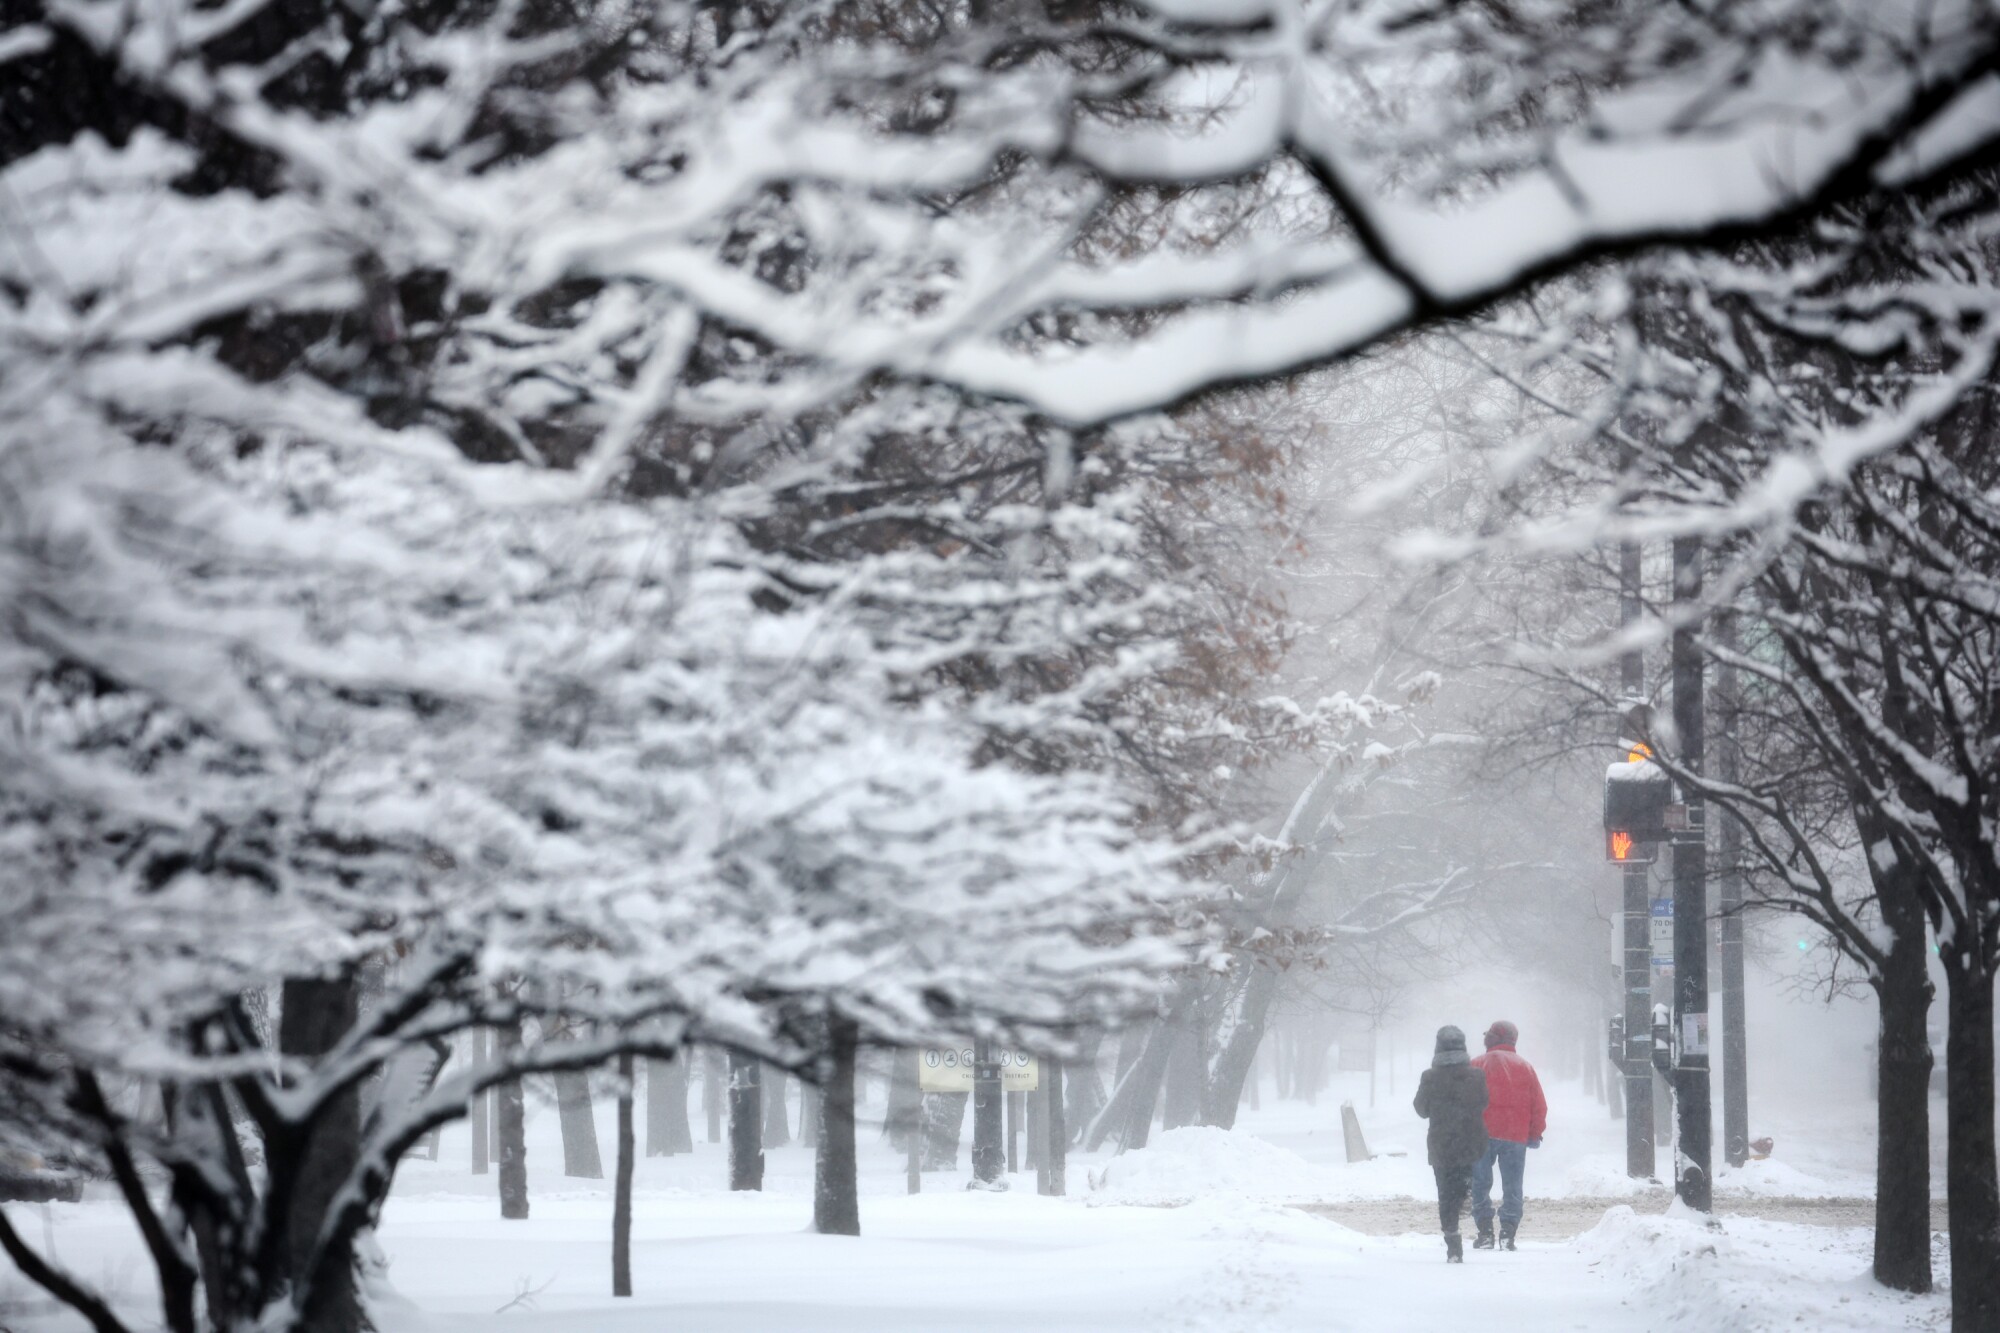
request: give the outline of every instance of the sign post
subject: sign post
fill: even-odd
[[[973,1073],[973,1121],[974,1135],[972,1158],[975,1185],[991,1188],[1005,1188],[1001,1179],[1005,1163],[1003,1136],[1003,1094],[1001,1068],[998,1055],[989,1038],[982,1037],[976,1040]]]
[[[1699,791],[1687,792],[1687,831],[1674,836],[1672,877],[1675,903],[1675,974],[1673,1010],[1681,1042],[1674,1068],[1678,1137],[1676,1194],[1689,1208],[1706,1213],[1712,1210],[1712,1133],[1710,1067],[1708,1047],[1707,908],[1705,810]],[[1676,537],[1673,542],[1674,601],[1684,618],[1673,631],[1671,650],[1673,714],[1681,767],[1697,777],[1704,771],[1704,659],[1696,637],[1700,623],[1692,618],[1703,592],[1703,547],[1699,537]]]
[[[978,1049],[973,1045],[948,1047],[926,1047],[917,1051],[919,1088],[921,1092],[974,1092]],[[993,1055],[999,1067],[1002,1087],[1005,1092],[1033,1091],[1040,1086],[1040,1063],[1035,1056],[1017,1050],[999,1049]]]
[[[936,1046],[917,1050],[919,1092],[973,1094],[974,1139],[973,1148],[974,1184],[984,1187],[1004,1188],[1001,1178],[1003,1169],[1011,1169],[1004,1128],[1006,1095],[1034,1091],[1041,1087],[1040,1063],[1035,1056],[1021,1051],[997,1048],[983,1038],[970,1045]],[[912,1155],[910,1193],[920,1192]],[[985,1078],[990,1069],[990,1086]]]

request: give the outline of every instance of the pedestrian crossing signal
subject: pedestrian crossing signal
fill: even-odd
[[[1606,830],[1608,862],[1625,864],[1651,864],[1656,858],[1656,843],[1636,841],[1631,832],[1621,829]]]
[[[1653,760],[1651,749],[1642,742],[1628,742],[1627,761],[1606,767],[1603,807],[1607,860],[1614,863],[1639,864],[1654,861],[1658,843],[1669,839],[1668,807],[1671,799],[1671,783],[1665,770]]]

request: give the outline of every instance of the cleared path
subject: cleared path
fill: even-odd
[[[1664,1213],[1673,1197],[1662,1191],[1639,1196],[1605,1197],[1528,1198],[1520,1236],[1532,1240],[1557,1240],[1573,1237],[1595,1226],[1612,1206],[1629,1205],[1638,1213]],[[1813,1198],[1776,1196],[1727,1198],[1716,1201],[1717,1216],[1743,1217],[1829,1227],[1872,1227],[1874,1202],[1865,1198]],[[1303,1210],[1371,1235],[1390,1236],[1437,1231],[1436,1202],[1412,1197],[1302,1205]],[[1933,1199],[1931,1224],[1934,1231],[1946,1231],[1945,1201]],[[1463,1225],[1468,1236],[1472,1229],[1469,1219]]]

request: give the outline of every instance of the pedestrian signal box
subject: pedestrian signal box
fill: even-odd
[[[1603,803],[1607,860],[1618,863],[1650,863],[1656,858],[1657,844],[1669,839],[1668,813],[1672,792],[1668,773],[1652,761],[1650,748],[1634,743],[1625,762],[1607,766]]]

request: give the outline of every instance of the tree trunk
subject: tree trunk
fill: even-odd
[[[1043,1148],[1046,1135],[1043,1125],[1043,1111],[1046,1099],[1042,1090],[1042,1083],[1036,1089],[1026,1094],[1024,1105],[1025,1133],[1026,1145],[1023,1165],[1025,1169],[1037,1172],[1038,1188],[1043,1176]],[[1045,1056],[1042,1061],[1041,1080],[1047,1080]]]
[[[797,1140],[802,1147],[817,1149],[822,1125],[822,1092],[812,1084],[801,1080],[799,1084],[799,1114]]]
[[[2000,1328],[2000,1179],[1996,1179],[1994,1111],[1993,978],[1979,957],[1947,957],[1949,1024],[1947,1040],[1948,1148],[1948,1213],[1952,1270],[1952,1327],[1955,1333],[1987,1333]],[[1954,945],[1951,952],[1979,950],[1979,940]]]
[[[927,1171],[942,1170],[955,1171],[965,1111],[970,1094],[962,1092],[922,1094],[921,1146],[922,1170]]]
[[[703,1048],[703,1104],[706,1121],[706,1136],[709,1143],[713,1144],[722,1142],[722,1125],[726,1100],[726,1085],[729,1077],[723,1051],[711,1046]]]
[[[647,1082],[646,1156],[669,1155],[692,1152],[692,1133],[687,1111],[688,1073],[687,1054],[670,1059],[649,1056],[646,1062]]]
[[[989,1038],[980,1038],[976,1043],[973,1119],[974,1123],[973,1168],[975,1182],[984,1185],[995,1185],[1000,1181],[1005,1165],[1002,1076],[997,1053]]]
[[[471,1170],[473,1174],[487,1174],[490,1168],[490,1109],[491,1095],[489,1090],[481,1090],[471,1097],[468,1110],[471,1132]],[[472,1064],[476,1072],[482,1073],[489,1066],[488,1035],[484,1028],[474,1028],[470,1034],[472,1049]]]
[[[1869,869],[1888,946],[1875,982],[1879,1013],[1876,1082],[1878,1108],[1876,1221],[1873,1268],[1876,1281],[1896,1289],[1923,1293],[1931,1290],[1929,1086],[1934,1057],[1929,1045],[1928,1014],[1935,992],[1929,977],[1928,937],[1920,870],[1903,859],[1869,856]],[[1853,803],[1862,845],[1872,848],[1894,845],[1886,822],[1865,799]]]
[[[1154,1025],[1150,1022],[1129,1027],[1122,1032],[1114,1070],[1114,1084],[1122,1083],[1138,1060],[1150,1037]]]
[[[763,1074],[763,1143],[766,1148],[785,1146],[792,1140],[788,1120],[787,1091],[788,1080],[784,1070],[769,1067]]]
[[[612,1229],[612,1293],[615,1298],[632,1296],[631,1258],[632,1200],[635,1149],[633,1081],[636,1065],[630,1052],[619,1055],[618,1063],[619,1086],[617,1102],[616,1156]]]
[[[820,1234],[856,1236],[860,1235],[855,1130],[855,1054],[858,1041],[858,1026],[850,1020],[835,1014],[827,1022],[827,1052],[815,1167],[814,1227]]]
[[[645,1060],[646,1105],[645,1126],[645,1155],[649,1157],[672,1155],[671,1138],[667,1126],[670,1085],[667,1069],[669,1065],[679,1063],[649,1056]]]
[[[1066,1194],[1066,1156],[1069,1137],[1065,1104],[1064,1070],[1062,1061],[1052,1058],[1047,1060],[1044,1075],[1047,1099],[1044,1109],[1047,1133],[1046,1145],[1048,1160],[1047,1176],[1048,1184],[1047,1193],[1056,1198]]]
[[[1114,1132],[1118,1135],[1121,1149],[1144,1148],[1148,1138],[1154,1109],[1158,1101],[1173,1040],[1173,1023],[1167,1022],[1153,1025],[1145,1047],[1120,1081],[1087,1134],[1086,1148],[1096,1152]]]
[[[1200,1123],[1224,1129],[1232,1129],[1252,1067],[1265,1039],[1270,1009],[1277,991],[1278,974],[1276,968],[1252,962],[1236,994],[1225,1001],[1224,1013],[1228,1014],[1228,1036],[1210,1064],[1203,1084]],[[1282,1050],[1278,1051],[1275,1095],[1280,1098],[1297,1091],[1296,1062],[1288,1066]]]
[[[761,1062],[733,1051],[729,1053],[728,1113],[731,1174],[730,1189],[761,1191],[765,1162],[762,1146],[763,1116],[762,1106]]]
[[[1207,1074],[1200,1023],[1191,1019],[1175,1026],[1164,1090],[1163,1109],[1163,1128],[1169,1130],[1196,1124],[1200,1121]]]
[[[359,1087],[349,1086],[307,1127],[289,1200],[285,1201],[291,1277],[295,1285],[312,1278],[311,1292],[297,1326],[301,1333],[360,1333],[363,1323],[352,1244],[317,1257],[316,1273],[308,1274],[322,1225],[336,1197],[359,1161],[361,1125]],[[295,979],[284,982],[279,1047],[286,1056],[314,1057],[323,1055],[354,1027],[358,1017],[359,983],[352,975],[329,979]]]
[[[1068,1063],[1065,1085],[1065,1106],[1066,1120],[1073,1143],[1095,1118],[1107,1100],[1107,1094],[1097,1066],[1103,1039],[1102,1031],[1092,1031],[1083,1040],[1075,1060]]]
[[[1876,988],[1879,1003],[1877,1177],[1873,1271],[1877,1282],[1903,1291],[1928,1292],[1932,1286],[1930,1239],[1930,1153],[1928,1093],[1933,1057],[1928,1043],[1927,1018],[1933,990],[1927,975],[1926,940],[1921,909],[1912,899],[1904,899],[1901,910],[1914,921],[1897,921],[1889,927],[1895,933]],[[1896,910],[1883,898],[1885,925]]]
[[[923,1097],[919,1087],[918,1053],[912,1049],[897,1048],[890,1051],[891,1067],[888,1098],[884,1123],[884,1132],[893,1147],[900,1151],[908,1151],[912,1137],[920,1134],[923,1117]]]
[[[499,1177],[498,1181],[502,1218],[512,1220],[524,1220],[530,1215],[525,1159],[525,1101],[523,1082],[517,1077],[499,1084],[497,1089],[495,1134],[498,1140]],[[503,1026],[495,1031],[496,1061],[513,1061],[522,1046],[518,1023]]]
[[[1298,1067],[1298,1077],[1303,1090],[1303,1098],[1308,1106],[1316,1106],[1318,1096],[1326,1089],[1328,1081],[1328,1056],[1330,1052],[1331,1040],[1316,1022],[1310,1026],[1310,1037],[1301,1040]]]
[[[587,1071],[563,1070],[554,1074],[564,1160],[564,1174],[571,1178],[601,1179],[603,1174],[592,1103],[592,1096]]]
[[[221,1085],[211,1085],[182,1097],[166,1087],[160,1088],[161,1115],[171,1135],[211,1162],[222,1163],[237,1199],[250,1199],[255,1193]],[[201,1286],[207,1302],[207,1324],[212,1329],[230,1329],[247,1320],[245,1308],[254,1308],[254,1302],[241,1301],[246,1284],[225,1250],[222,1231],[227,1224],[209,1200],[178,1179],[169,1197],[187,1219],[196,1250]],[[191,1289],[177,1314],[185,1313],[185,1327],[192,1327],[193,1306]],[[171,1306],[177,1297],[163,1292],[163,1306]],[[171,1316],[167,1322],[170,1329],[179,1320]]]

